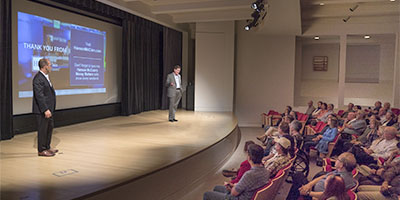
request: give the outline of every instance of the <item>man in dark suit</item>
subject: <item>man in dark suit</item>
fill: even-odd
[[[48,75],[52,68],[49,60],[42,58],[39,62],[39,66],[40,70],[35,76],[33,80],[33,104],[32,108],[33,112],[36,116],[38,131],[38,155],[47,157],[55,155],[58,151],[57,149],[51,149],[50,146],[53,128],[54,126],[53,115],[55,110],[56,104],[56,98],[55,91],[49,79]]]
[[[179,121],[175,118],[175,113],[177,109],[180,99],[181,99],[184,88],[182,84],[182,80],[180,75],[181,67],[178,65],[176,65],[173,72],[167,75],[166,83],[166,87],[168,87],[167,91],[167,95],[169,99],[169,121],[171,122],[175,122]]]

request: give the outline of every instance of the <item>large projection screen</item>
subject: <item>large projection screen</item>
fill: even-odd
[[[120,102],[121,75],[122,27],[81,15],[25,0],[13,0],[12,5],[12,38],[13,102],[13,114],[24,114],[32,112],[32,80],[39,69],[38,64],[39,58],[47,58],[51,61],[53,69],[49,75],[50,80],[56,91],[57,99],[57,109],[63,109]]]

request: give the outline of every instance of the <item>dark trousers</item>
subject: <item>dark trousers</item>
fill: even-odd
[[[308,135],[304,138],[303,142],[304,140],[303,146],[303,150],[307,152],[310,152],[310,147],[314,146],[315,147],[318,143],[320,141],[313,141],[312,139],[316,138],[319,134],[314,134],[316,135]]]
[[[51,140],[54,124],[53,117],[49,118],[45,118],[44,114],[37,114],[36,117],[38,133],[37,139],[38,141],[38,153],[51,148],[50,147]]]

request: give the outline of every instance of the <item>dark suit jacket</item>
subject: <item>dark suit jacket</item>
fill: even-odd
[[[40,72],[38,72],[35,76],[33,80],[33,101],[32,112],[35,114],[43,114],[46,110],[50,110],[52,114],[54,113],[56,105],[56,97],[54,88],[51,86],[45,76]]]

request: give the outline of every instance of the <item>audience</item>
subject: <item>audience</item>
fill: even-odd
[[[376,160],[379,158],[388,159],[392,152],[396,150],[397,141],[396,137],[397,133],[397,130],[393,127],[385,127],[384,129],[384,133],[383,138],[378,138],[376,143],[375,141],[369,148],[354,146],[348,151],[350,151],[355,155],[357,159],[357,163],[361,165],[362,164],[366,165],[373,164],[377,164]]]
[[[294,137],[295,140],[296,148],[300,149],[301,146],[303,141],[303,137],[300,131],[303,125],[302,124],[302,123],[296,120],[292,121],[289,125],[290,129],[289,131],[291,136]]]
[[[314,135],[308,136],[305,142],[304,141],[303,149],[307,152],[309,152],[310,147],[312,146],[316,147],[319,152],[324,154],[328,153],[328,146],[329,142],[333,141],[336,136],[338,132],[337,125],[337,119],[335,118],[329,118],[328,123],[329,127],[326,130],[322,135]]]
[[[356,166],[356,160],[353,154],[346,152],[339,156],[336,162],[335,167],[336,165],[336,170],[328,173],[325,175],[320,176],[316,178],[309,183],[307,179],[302,173],[296,173],[293,177],[293,184],[290,190],[289,194],[287,198],[289,200],[297,200],[300,195],[304,195],[304,199],[318,198],[317,199],[321,197],[325,190],[325,182],[327,178],[331,175],[337,175],[343,178],[345,186],[346,191],[357,185],[352,175],[352,171]]]
[[[247,159],[251,166],[251,169],[245,173],[238,183],[232,185],[227,183],[225,186],[215,186],[213,191],[211,191],[204,193],[203,198],[205,200],[220,200],[231,199],[250,200],[258,188],[262,187],[268,183],[270,176],[270,172],[263,166],[261,162],[263,157],[264,152],[262,147],[256,144],[252,144],[248,146]]]
[[[395,114],[391,112],[387,112],[383,121],[382,122],[382,126],[391,126],[395,124],[397,119],[396,118]]]
[[[291,158],[289,154],[289,150],[291,146],[291,142],[286,138],[285,137],[275,138],[275,145],[274,145],[276,152],[271,158],[264,160],[263,158],[263,163],[265,168],[270,172],[270,177],[275,176],[275,175],[279,170],[288,165]]]
[[[308,103],[308,107],[305,113],[307,115],[311,116],[312,114],[316,109],[313,105],[313,101],[311,99]]]
[[[343,118],[347,118],[347,116],[350,112],[354,112],[353,107],[354,109],[354,104],[353,103],[349,103],[347,107],[347,110],[345,111],[344,112],[340,117]]]
[[[325,189],[320,198],[318,199],[321,200],[350,200],[350,198],[347,193],[346,190],[344,181],[342,177],[333,175],[329,175],[331,176],[328,176],[325,182]]]

